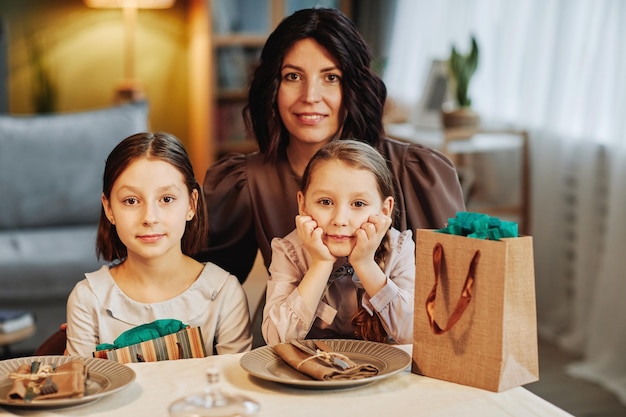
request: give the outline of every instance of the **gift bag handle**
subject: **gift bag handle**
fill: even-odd
[[[454,310],[450,316],[446,328],[442,330],[434,318],[435,301],[438,283],[441,270],[441,266],[443,255],[443,246],[438,242],[433,249],[433,261],[435,280],[434,285],[426,300],[426,310],[430,325],[434,333],[438,335],[446,332],[452,328],[460,318],[471,300],[472,296],[472,288],[475,278],[475,274],[476,266],[480,256],[480,250],[476,250],[469,267],[461,295]]]

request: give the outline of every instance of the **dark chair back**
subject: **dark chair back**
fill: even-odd
[[[39,346],[35,352],[35,356],[54,355],[64,355],[66,347],[66,331],[64,326],[56,332],[47,339]]]

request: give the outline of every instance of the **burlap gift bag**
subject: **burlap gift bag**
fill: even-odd
[[[416,230],[416,277],[412,372],[422,375],[497,392],[538,380],[538,354],[532,237],[506,238],[498,241],[478,239],[441,233],[433,230]]]

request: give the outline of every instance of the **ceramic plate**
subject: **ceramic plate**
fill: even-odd
[[[59,365],[76,358],[67,356],[40,356],[36,357],[24,357],[0,361],[0,406],[35,408],[49,408],[73,406],[94,401],[114,393],[128,386],[135,378],[135,372],[130,368],[117,362],[96,358],[83,358],[88,369],[89,374],[87,383],[86,394],[81,398],[49,399],[29,403],[9,401],[7,395],[12,386],[13,380],[9,378],[9,374],[16,371],[21,365],[39,361],[43,364],[55,363]]]
[[[357,364],[370,363],[376,366],[380,372],[372,377],[355,380],[339,380],[323,381],[315,380],[297,371],[281,359],[273,350],[271,346],[265,346],[257,348],[245,354],[240,361],[241,366],[253,376],[266,380],[294,386],[323,389],[331,389],[352,387],[371,383],[395,374],[407,368],[411,362],[411,356],[399,348],[387,344],[357,340],[325,339],[331,350],[335,352],[344,354]]]

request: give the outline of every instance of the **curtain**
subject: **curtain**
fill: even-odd
[[[626,404],[626,327],[626,303],[621,299],[626,292],[626,187],[622,183],[626,175],[626,21],[626,3],[622,0],[438,0],[398,0],[384,76],[390,98],[404,105],[413,106],[418,102],[433,59],[447,59],[452,45],[465,54],[469,49],[471,34],[476,36],[480,50],[479,66],[469,89],[473,107],[485,121],[508,124],[529,130],[531,140],[532,200],[532,232],[534,239],[538,324],[540,335],[582,355],[583,360],[568,367],[570,373],[596,382],[613,391]]]
[[[588,318],[580,331],[585,334],[583,348],[586,360],[570,365],[569,370],[572,375],[582,377],[600,384],[617,394],[621,402],[626,403],[626,361],[624,353],[626,349],[626,326],[623,321],[626,316],[626,304],[623,299],[626,292],[626,262],[625,258],[626,238],[626,221],[623,216],[626,205],[626,188],[623,183],[623,178],[626,178],[626,145],[613,148],[609,157],[611,165],[606,234],[603,244],[604,248],[604,256],[599,268],[598,278],[593,285],[596,289],[589,296]]]

